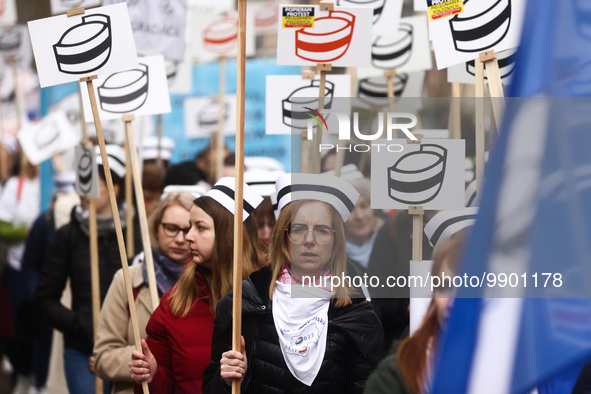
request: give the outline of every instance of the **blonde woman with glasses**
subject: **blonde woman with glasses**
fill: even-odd
[[[94,349],[95,371],[98,376],[113,383],[112,393],[133,393],[133,382],[129,374],[128,364],[134,347],[134,342],[122,269],[116,273],[106,296],[100,315]],[[186,192],[176,192],[170,194],[156,206],[149,218],[149,227],[158,292],[161,296],[174,286],[181,274],[190,252],[189,244],[184,238],[190,228],[189,224],[190,210],[193,205],[194,196]],[[141,337],[146,338],[146,326],[150,318],[152,309],[148,285],[147,272],[143,251],[134,260],[135,264],[130,267],[130,274],[134,295]]]

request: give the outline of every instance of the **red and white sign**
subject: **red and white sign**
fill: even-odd
[[[290,29],[282,27],[280,22],[278,26],[277,63],[281,65],[314,65],[318,63],[330,63],[334,66],[341,67],[365,67],[371,65],[371,46],[367,44],[371,42],[372,22],[372,10],[368,8],[343,8],[337,7],[332,11],[321,11],[315,6],[315,19],[313,28]],[[277,18],[281,18],[281,12]]]

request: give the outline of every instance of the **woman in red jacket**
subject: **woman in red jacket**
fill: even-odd
[[[160,304],[151,317],[146,328],[148,338],[142,341],[142,353],[134,351],[129,365],[136,393],[141,393],[141,382],[147,379],[151,393],[201,393],[202,374],[210,359],[211,343],[216,304],[232,288],[234,188],[234,178],[222,178],[206,195],[196,199],[190,213],[190,228],[185,238],[190,244],[192,258],[186,265],[176,285],[162,297]],[[249,215],[263,199],[244,184],[244,205],[243,280],[264,265],[264,255],[254,222]]]

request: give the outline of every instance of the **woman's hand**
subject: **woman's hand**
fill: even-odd
[[[157,362],[155,358],[152,354],[145,340],[141,339],[142,353],[136,350],[132,351],[132,357],[129,366],[130,374],[132,379],[135,383],[140,384],[146,380],[150,383],[155,375],[157,368]]]
[[[93,374],[95,374],[95,368],[94,370],[95,362],[95,358],[92,356],[90,356],[89,359],[88,367],[89,371]]]
[[[222,354],[222,358],[220,361],[220,366],[221,376],[227,385],[231,386],[234,379],[242,380],[247,370],[247,359],[245,351],[245,342],[244,337],[241,337],[241,351],[239,352],[231,350]]]

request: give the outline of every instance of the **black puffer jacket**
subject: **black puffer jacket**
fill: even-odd
[[[321,368],[312,385],[308,387],[296,379],[288,369],[282,354],[271,311],[272,303],[268,295],[272,272],[268,266],[250,275],[249,279],[243,281],[243,313],[242,334],[245,338],[248,369],[242,384],[242,392],[255,394],[274,393],[362,393],[366,379],[383,357],[382,332],[380,324],[369,302],[363,299],[353,299],[353,304],[338,309],[331,303],[328,313],[328,334],[325,354]],[[232,311],[232,291],[218,303],[212,345],[211,361],[204,374],[203,392],[214,394],[232,391],[221,378],[219,364],[222,354],[231,349]]]
[[[64,344],[66,348],[72,348],[91,354],[93,349],[92,304],[91,277],[89,239],[81,228],[76,217],[73,213],[70,223],[64,226],[57,231],[49,247],[43,263],[34,299],[35,305],[40,316],[64,334]],[[102,303],[116,271],[121,268],[121,263],[116,234],[114,230],[109,233],[98,237],[99,272],[100,280],[100,299]],[[61,304],[60,299],[69,277],[72,294],[72,308],[68,309]],[[136,230],[134,242],[135,252],[142,251],[141,240]],[[138,230],[137,224],[134,229]]]

